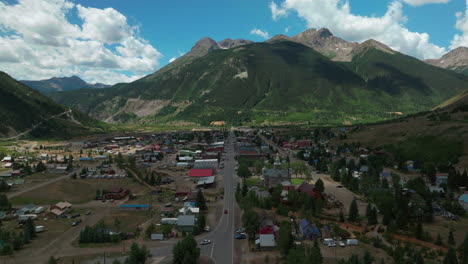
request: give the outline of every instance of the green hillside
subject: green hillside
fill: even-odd
[[[47,97],[12,78],[4,72],[0,72],[0,137],[7,137],[14,136],[25,131],[29,131],[34,125],[38,125],[28,134],[37,137],[64,137],[91,131],[91,126],[93,131],[96,127],[103,126],[100,122],[90,118],[83,114],[76,111],[69,112],[70,109],[56,103]],[[58,116],[55,118],[51,117]]]
[[[170,64],[156,73],[129,84],[120,84],[110,88],[95,90],[85,89],[53,94],[53,98],[61,103],[72,106],[100,118],[110,118],[114,121],[149,122],[162,122],[185,121],[204,124],[217,120],[224,120],[234,124],[244,123],[257,124],[265,122],[277,123],[284,122],[309,122],[315,124],[335,124],[379,121],[391,117],[390,112],[412,113],[432,108],[468,87],[468,77],[428,65],[416,59],[397,53],[391,54],[372,48],[362,49],[350,63],[334,62],[310,48],[294,42],[283,41],[270,44],[266,43],[257,43],[231,49],[215,50],[204,56],[176,66]],[[128,106],[132,100],[143,100],[147,106],[150,101],[156,106],[152,113],[150,108],[147,115],[136,116]]]

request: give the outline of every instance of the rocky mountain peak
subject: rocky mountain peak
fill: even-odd
[[[200,52],[198,51],[208,52],[214,50],[219,49],[217,42],[212,39],[208,37],[204,37],[195,43],[190,52]]]
[[[333,35],[329,29],[325,28],[322,28],[317,31],[317,32],[319,36],[319,37],[323,38],[327,38],[333,36]]]
[[[353,50],[359,45],[353,42],[348,42],[340,38],[334,36],[328,28],[315,29],[311,28],[304,31],[290,38],[291,41],[297,42],[309,47],[326,56],[333,60],[338,61],[350,61],[352,58],[351,54]]]
[[[253,41],[242,39],[233,39],[227,38],[229,39],[225,39],[217,43],[220,48],[227,49],[234,48],[240,46],[253,43]]]
[[[357,47],[353,53],[356,54],[366,51],[370,49],[375,49],[391,54],[395,54],[396,52],[389,47],[384,44],[373,39],[370,39],[363,42]]]

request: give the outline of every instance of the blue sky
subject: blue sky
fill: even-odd
[[[160,62],[167,63],[170,58],[178,56],[180,52],[187,52],[198,39],[207,36],[217,41],[227,38],[242,38],[257,41],[264,41],[261,37],[249,33],[254,27],[268,32],[271,37],[277,34],[285,34],[291,36],[306,30],[307,26],[303,19],[293,14],[282,20],[273,21],[269,7],[271,1],[261,0],[214,0],[194,1],[178,0],[164,1],[158,0],[154,1],[104,0],[99,1],[91,0],[75,1],[86,6],[102,8],[111,7],[125,15],[131,24],[140,25],[141,36],[151,42],[165,56]],[[406,26],[412,31],[429,33],[432,42],[440,46],[448,48],[453,37],[457,31],[455,27],[456,18],[454,13],[464,11],[466,4],[461,0],[453,0],[445,4],[429,4],[418,6],[404,5],[403,10],[408,19]],[[390,0],[349,0],[353,13],[357,15],[368,16],[382,16],[386,11]],[[285,33],[286,27],[289,27],[289,32]]]
[[[21,79],[37,79],[55,76],[76,74],[88,81],[112,83],[123,81],[130,81],[150,73],[166,65],[171,60],[190,50],[194,43],[201,38],[207,36],[217,41],[227,38],[241,38],[260,41],[278,34],[294,35],[310,27],[327,27],[337,36],[349,41],[360,42],[372,37],[397,50],[422,59],[437,57],[455,47],[468,45],[468,33],[467,2],[463,0],[277,0],[202,0],[198,1],[176,0],[167,1],[159,0],[74,0],[0,0],[0,44],[4,44],[4,49],[0,48],[0,68]],[[21,16],[30,17],[31,23],[16,22]],[[46,21],[39,15],[41,10],[52,17]],[[37,60],[34,64],[26,60],[32,53]],[[256,28],[263,36],[251,33]],[[30,9],[36,10],[28,16]],[[146,50],[141,55],[138,50]]]

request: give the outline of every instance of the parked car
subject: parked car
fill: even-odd
[[[211,229],[211,227],[209,226],[205,226],[204,229],[205,232],[209,232]]]
[[[91,213],[92,212],[88,210],[87,212],[86,210],[86,215],[90,215]]]
[[[211,244],[211,240],[207,239],[205,239],[201,241],[200,244],[201,245],[206,245]]]
[[[80,214],[74,214],[76,215],[72,215],[71,218],[76,218],[80,217]]]
[[[247,237],[245,233],[237,233],[235,236],[236,239],[246,239]]]
[[[82,222],[82,220],[80,219],[78,220],[73,222],[72,225],[72,226],[76,226]]]
[[[236,230],[236,233],[244,233],[245,232],[245,228],[241,228],[243,227],[239,228]]]
[[[345,247],[346,246],[344,242],[343,241],[339,241],[339,243],[338,243],[340,247]]]

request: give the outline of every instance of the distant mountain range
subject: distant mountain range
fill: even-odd
[[[87,83],[77,76],[72,76],[70,77],[56,77],[49,79],[36,81],[24,80],[20,81],[23,83],[34,89],[44,93],[48,93],[60,91],[65,91],[83,88],[103,88],[110,87],[110,85],[102,84],[101,83],[91,84]]]
[[[29,135],[35,137],[65,137],[90,132],[102,125],[102,124],[77,111],[71,110],[68,107],[58,104],[49,98],[10,77],[7,73],[0,72],[0,137],[10,137],[20,135]]]
[[[468,77],[440,67],[435,67],[424,62],[393,50],[373,39],[360,43],[348,42],[335,36],[327,29],[310,29],[292,37],[277,35],[261,44],[242,39],[234,40],[228,39],[218,42],[208,38],[201,38],[189,52],[156,72],[129,84],[120,84],[104,89],[85,89],[55,93],[51,96],[59,102],[79,109],[98,119],[110,122],[174,122],[208,124],[212,121],[224,120],[234,124],[268,124],[309,122],[322,125],[347,124],[376,121],[391,118],[393,113],[400,112],[406,114],[430,109],[468,88]]]

